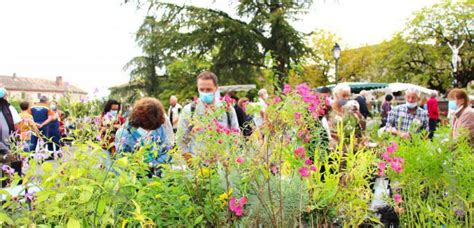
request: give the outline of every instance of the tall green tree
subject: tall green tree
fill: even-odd
[[[190,56],[201,61],[207,61],[211,63],[211,70],[219,74],[222,84],[247,83],[253,83],[262,70],[269,67],[265,64],[265,57],[269,52],[275,61],[271,68],[275,76],[277,86],[282,86],[287,80],[288,74],[294,64],[298,62],[309,50],[304,43],[304,36],[289,23],[297,16],[304,13],[307,8],[311,6],[312,1],[306,0],[243,0],[238,2],[235,12],[235,17],[222,10],[204,8],[191,5],[180,5],[168,2],[149,0],[147,4],[149,8],[149,14],[137,33],[137,42],[147,56],[153,56],[153,61],[147,63],[165,67],[184,56]],[[141,77],[155,77],[151,74],[141,74]]]
[[[448,44],[458,47],[463,43],[463,46],[459,50],[460,61],[457,68],[457,72],[452,75],[451,80],[457,82],[457,86],[465,87],[469,81],[474,80],[474,64],[473,60],[474,54],[474,5],[472,1],[455,1],[447,0],[440,3],[423,9],[415,13],[406,28],[403,34],[407,42],[412,45],[413,53],[412,64],[417,64],[420,68],[430,72],[430,77],[437,76],[437,80],[430,81],[430,86],[435,87],[441,84],[440,80],[448,75],[452,72],[453,66],[451,59],[452,52]]]
[[[300,74],[290,74],[290,81],[292,85],[306,82],[309,86],[314,87],[326,85],[334,82],[334,71],[335,61],[333,57],[332,50],[333,47],[336,42],[340,42],[340,38],[336,34],[326,30],[320,29],[313,31],[311,36],[306,45],[312,50],[305,57],[303,62],[301,63],[302,67]]]

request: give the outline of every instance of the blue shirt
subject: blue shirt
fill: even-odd
[[[127,122],[117,132],[115,136],[115,144],[118,152],[127,152],[132,153],[138,150],[142,147],[146,147],[145,156],[144,161],[148,163],[153,162],[160,163],[164,163],[168,161],[170,157],[166,154],[170,148],[165,132],[163,124],[160,128],[158,128],[145,134],[144,134],[136,128],[132,126]]]

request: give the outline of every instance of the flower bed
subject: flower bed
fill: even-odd
[[[193,130],[200,156],[195,156],[186,163],[177,147],[169,152],[173,157],[172,163],[163,166],[163,177],[147,177],[148,166],[143,162],[145,147],[132,154],[118,154],[110,160],[97,141],[97,129],[92,120],[83,119],[78,125],[81,130],[74,133],[75,142],[72,147],[64,149],[64,155],[55,162],[43,162],[33,159],[25,161],[28,167],[24,176],[10,175],[10,187],[21,187],[25,189],[34,185],[39,189],[31,189],[23,198],[10,195],[5,191],[0,191],[6,198],[0,210],[0,221],[3,225],[12,227],[31,224],[54,226],[160,226],[255,226],[271,224],[276,227],[334,225],[355,226],[363,224],[380,224],[378,213],[369,207],[374,197],[372,186],[373,179],[378,176],[389,177],[393,194],[384,196],[386,201],[398,213],[402,226],[472,226],[474,222],[473,204],[474,158],[468,143],[463,142],[453,145],[437,139],[431,142],[416,136],[410,141],[400,141],[390,138],[381,140],[380,147],[371,149],[355,142],[354,138],[340,131],[339,138],[344,139],[330,152],[322,136],[324,131],[317,117],[322,114],[319,97],[303,84],[294,89],[287,86],[280,97],[276,97],[267,109],[268,121],[264,126],[247,139],[231,129],[226,129],[212,121],[213,116],[200,116],[201,121],[196,122]],[[225,110],[225,105],[222,110],[216,110],[216,116]]]

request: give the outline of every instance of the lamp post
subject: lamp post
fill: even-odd
[[[335,42],[335,44],[332,50],[334,59],[335,59],[335,84],[339,83],[338,82],[338,61],[340,57],[341,48],[340,47],[337,42],[336,44]]]

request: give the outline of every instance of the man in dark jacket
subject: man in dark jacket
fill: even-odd
[[[360,113],[365,117],[363,118],[372,117],[372,114],[369,112],[368,107],[366,100],[366,95],[367,97],[368,93],[366,90],[362,90],[359,94],[355,99],[358,103],[359,105],[359,109]]]

